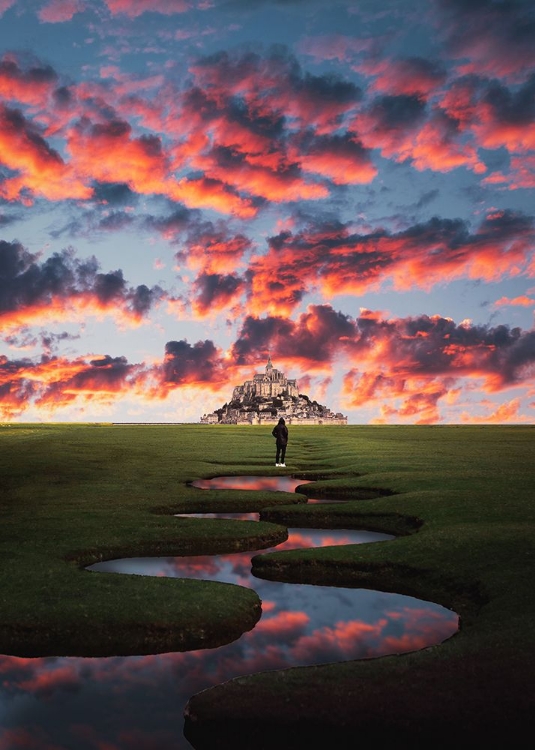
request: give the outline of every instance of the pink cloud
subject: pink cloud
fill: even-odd
[[[454,82],[444,94],[439,105],[457,124],[458,130],[473,138],[479,147],[494,149],[504,147],[513,155],[521,154],[533,158],[532,152],[535,147],[535,116],[532,105],[534,84],[531,79],[524,84],[514,89],[507,88],[501,82],[469,77]],[[530,186],[532,162],[522,176],[527,180],[526,186]],[[514,167],[514,172],[519,170],[521,163],[517,162]]]
[[[530,417],[519,414],[521,404],[520,399],[516,398],[508,402],[501,404],[493,411],[482,416],[476,415],[463,411],[460,418],[463,423],[475,424],[488,423],[508,423],[531,422]]]
[[[50,104],[50,99],[54,90],[58,85],[58,75],[51,66],[44,64],[35,64],[31,66],[24,66],[20,61],[17,55],[10,53],[4,54],[0,62],[0,96],[7,102],[18,104],[31,105],[40,109],[46,109]]]
[[[302,612],[289,612],[282,612],[274,616],[262,618],[255,628],[255,634],[265,634],[271,636],[275,635],[282,641],[293,640],[301,634],[305,629],[310,619],[306,613]]]
[[[535,17],[532,3],[498,3],[493,0],[479,0],[478,2],[446,3],[436,4],[440,11],[438,22],[446,37],[449,54],[458,61],[456,70],[460,76],[474,74],[491,78],[508,78],[513,81],[523,80],[529,75],[535,63],[535,48],[533,44],[533,32]]]
[[[74,15],[85,10],[85,3],[81,0],[50,0],[47,4],[39,10],[37,15],[41,21],[49,23],[58,23],[71,20]]]
[[[326,298],[342,294],[360,294],[381,289],[381,283],[389,280],[398,291],[419,288],[430,289],[435,284],[463,277],[497,281],[505,275],[518,276],[522,273],[533,274],[531,249],[535,235],[535,226],[531,218],[505,211],[488,214],[472,233],[463,221],[435,218],[397,233],[377,230],[362,234],[351,231],[350,227],[334,223],[314,224],[297,232],[284,231],[269,239],[269,252],[252,256],[250,264],[249,310],[252,315],[291,313],[309,291],[320,288]]]
[[[521,295],[514,298],[509,298],[504,296],[497,300],[493,305],[497,307],[510,306],[514,306],[531,307],[535,306],[535,299],[530,298],[526,295]]]
[[[114,15],[125,15],[131,18],[135,18],[146,12],[153,12],[168,15],[172,15],[178,13],[183,13],[190,9],[191,3],[184,0],[105,0],[110,12]]]
[[[300,40],[297,45],[297,49],[301,54],[305,54],[320,60],[338,60],[341,62],[348,62],[361,53],[370,51],[378,42],[374,39],[361,39],[341,34],[327,34],[325,35],[307,36]]]
[[[92,191],[78,176],[70,165],[64,162],[59,153],[51,147],[39,133],[36,127],[22,115],[20,111],[0,106],[0,161],[16,174],[0,183],[0,195],[9,201],[20,200],[31,204],[34,195],[44,197],[50,200],[79,199],[90,198]],[[24,194],[28,190],[29,196]]]
[[[410,161],[415,168],[421,171],[427,169],[442,172],[447,172],[462,166],[479,173],[485,171],[485,166],[478,158],[476,145],[466,138],[457,120],[446,111],[437,107],[429,111],[421,97],[415,94],[384,95],[377,98],[355,116],[352,126],[359,135],[363,145],[370,149],[377,148],[385,158],[392,159],[398,162]]]
[[[358,70],[373,79],[369,85],[369,90],[388,94],[429,96],[446,81],[446,70],[440,63],[421,58],[396,59],[398,60],[372,58],[360,64]]]
[[[16,0],[0,0],[0,16],[1,16],[10,8],[15,4]]]
[[[496,172],[489,175],[483,180],[483,184],[502,186],[512,190],[521,189],[523,188],[528,189],[535,187],[535,155],[531,155],[527,153],[521,156],[511,156],[508,173]]]

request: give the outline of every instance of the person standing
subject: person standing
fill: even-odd
[[[285,424],[285,420],[281,417],[278,423],[272,431],[272,435],[276,438],[276,467],[285,467],[285,457],[288,438],[288,429]]]

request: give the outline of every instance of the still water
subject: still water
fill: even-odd
[[[97,563],[90,570],[160,576],[205,578],[253,587],[262,600],[263,615],[256,627],[235,642],[219,648],[149,656],[81,659],[72,657],[24,659],[0,655],[2,682],[0,693],[0,750],[163,750],[192,747],[182,735],[184,707],[192,694],[238,675],[292,666],[377,656],[414,650],[441,642],[457,631],[458,615],[435,604],[400,595],[369,590],[281,583],[254,578],[250,572],[250,559],[256,552],[223,555],[157,558],[135,558]],[[314,546],[379,542],[393,537],[364,531],[292,529],[286,542],[277,546],[277,550]],[[294,489],[302,480],[292,480]],[[287,481],[283,491],[291,491]],[[276,477],[277,482],[291,478]]]
[[[263,476],[243,475],[241,476],[222,476],[211,479],[201,479],[191,482],[191,486],[202,489],[233,489],[259,491],[260,490],[294,492],[297,486],[309,483],[312,480],[297,479],[290,476]]]

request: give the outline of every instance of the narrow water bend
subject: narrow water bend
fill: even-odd
[[[258,553],[325,546],[372,543],[395,539],[391,535],[362,530],[293,528],[289,530],[288,540],[274,548],[227,554],[193,556],[117,559],[97,563],[87,568],[93,571],[207,579],[255,588],[262,601],[263,616],[253,630],[243,635],[237,643],[215,649],[216,653],[227,654],[230,650],[243,650],[242,656],[232,658],[232,667],[225,671],[224,679],[255,671],[403,653],[438,644],[453,635],[458,629],[458,616],[438,604],[399,594],[363,589],[277,582],[254,577],[251,571],[251,558]],[[224,476],[195,481],[190,484],[200,489],[259,490],[290,492],[308,481],[286,476]],[[232,518],[236,520],[257,520],[259,513],[178,513],[176,515],[201,518]]]

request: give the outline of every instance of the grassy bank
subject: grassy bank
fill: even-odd
[[[218,494],[187,487],[186,482],[215,471],[209,459],[234,458],[234,452],[220,445],[220,434],[207,441],[207,433],[199,426],[147,427],[72,425],[17,425],[0,427],[1,519],[0,544],[0,652],[17,655],[75,655],[90,656],[187,650],[229,642],[254,625],[260,615],[260,603],[254,591],[225,584],[85,572],[84,566],[99,560],[133,556],[199,554],[268,547],[287,538],[286,528],[268,523],[259,524],[174,518],[169,512],[183,510],[200,510],[207,497],[217,503]],[[258,497],[259,508],[267,500]]]
[[[82,567],[96,560],[126,556],[191,554],[265,548],[286,537],[285,525],[380,529],[400,535],[393,542],[268,554],[255,557],[254,568],[257,575],[284,580],[370,587],[407,593],[451,607],[461,616],[461,632],[442,645],[402,656],[280,671],[239,678],[195,696],[188,706],[187,734],[195,748],[305,747],[314,742],[339,748],[385,740],[441,744],[475,738],[513,743],[532,727],[535,708],[533,675],[535,664],[534,527],[534,427],[293,427],[285,471],[316,480],[302,489],[312,496],[341,497],[341,504],[306,507],[294,494],[199,490],[187,486],[188,480],[225,474],[276,474],[270,430],[262,427],[59,425],[0,426],[1,587],[0,652],[23,655],[142,653],[195,648],[229,641],[256,624],[260,605],[253,591],[225,584],[86,572]],[[209,510],[261,510],[262,523],[177,518],[172,513]]]

